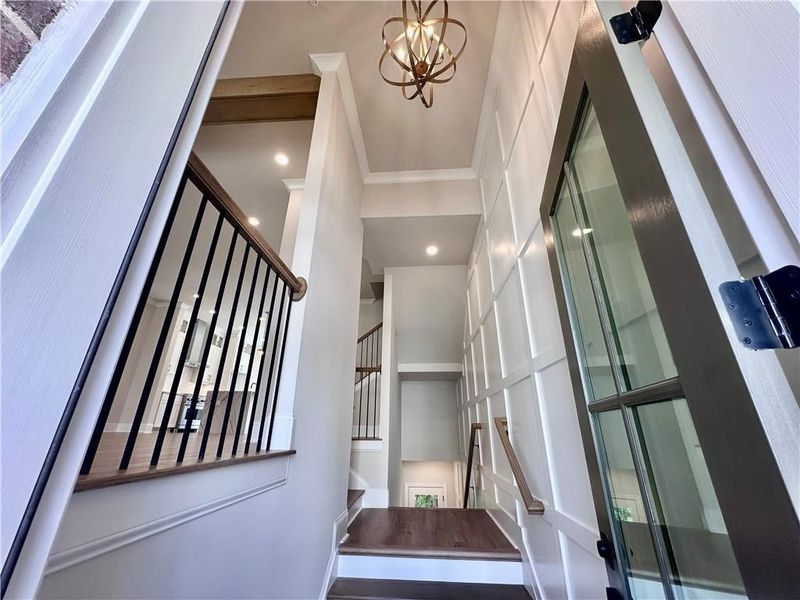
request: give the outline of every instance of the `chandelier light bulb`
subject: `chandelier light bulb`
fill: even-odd
[[[379,60],[379,72],[384,81],[401,89],[404,97],[409,100],[419,98],[425,107],[430,108],[433,103],[433,87],[437,84],[448,83],[455,75],[457,62],[466,47],[467,35],[464,24],[449,16],[449,6],[447,0],[425,2],[421,0],[401,0],[402,16],[389,18],[384,24],[382,31],[384,50]]]

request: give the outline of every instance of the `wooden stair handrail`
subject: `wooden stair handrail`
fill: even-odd
[[[531,492],[520,463],[511,442],[507,427],[508,422],[506,417],[495,417],[494,420],[500,439],[506,454],[514,477],[526,508],[527,513],[540,515],[544,513],[545,508],[543,503],[539,500],[535,498]]]
[[[544,513],[545,508],[543,503],[532,495],[526,479],[508,434],[506,417],[495,417],[494,421],[502,444],[510,465],[524,504],[528,514],[540,515]],[[474,454],[476,432],[482,429],[482,423],[472,423],[471,427],[463,503],[463,508],[467,509]]]
[[[382,321],[375,326],[357,339],[357,344],[360,343],[377,331],[382,328],[383,324]]]
[[[463,507],[464,509],[468,508],[468,502],[470,483],[472,471],[472,466],[474,458],[474,453],[476,433],[477,431],[482,429],[482,423],[472,423],[471,426],[468,455],[467,464],[467,468],[465,480],[465,489],[463,497]]]
[[[307,283],[305,279],[296,277],[278,254],[248,222],[244,213],[196,154],[192,152],[187,164],[188,178],[208,199],[215,207],[230,218],[239,234],[253,246],[259,254],[293,291],[292,298],[295,302],[304,296],[307,289]]]

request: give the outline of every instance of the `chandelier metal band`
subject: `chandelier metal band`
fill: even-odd
[[[384,49],[379,61],[379,72],[384,81],[391,85],[401,88],[404,97],[409,100],[419,97],[424,106],[430,108],[433,103],[433,85],[449,82],[455,75],[457,68],[457,62],[465,48],[467,40],[466,28],[461,22],[449,16],[449,8],[447,0],[433,0],[424,7],[422,0],[402,0],[402,17],[392,17],[385,22],[382,29]],[[460,29],[463,33],[463,39],[459,49],[454,53],[445,40],[448,27]],[[392,64],[400,67],[399,78],[395,78],[385,72]],[[387,32],[398,24],[403,27],[399,34],[393,35]],[[432,17],[433,10],[437,5],[442,6],[442,16]],[[413,10],[413,15],[409,18],[409,4]]]

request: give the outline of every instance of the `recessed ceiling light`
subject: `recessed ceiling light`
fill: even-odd
[[[195,299],[198,299],[199,298],[199,294],[195,293],[191,296]]]
[[[260,225],[260,220],[257,218],[253,216],[249,217],[248,218],[248,223],[253,226],[257,226]]]
[[[214,309],[210,309],[212,310],[209,310],[209,314],[214,315],[216,311]]]
[[[289,157],[285,154],[281,152],[279,152],[275,154],[274,159],[276,163],[282,166],[286,166],[290,163]]]
[[[438,246],[434,245],[428,245],[425,250],[427,255],[429,256],[433,256],[437,255],[439,250]]]

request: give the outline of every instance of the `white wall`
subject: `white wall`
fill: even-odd
[[[195,142],[194,150],[246,215],[258,218],[260,222],[256,229],[275,250],[280,248],[286,219],[289,193],[282,179],[303,178],[306,170],[313,121],[294,121],[269,123],[241,123],[202,126]],[[276,152],[284,152],[291,161],[287,166],[278,165],[274,160]]]
[[[359,320],[358,331],[359,337],[383,321],[383,299],[379,299],[374,301],[370,301],[362,300],[359,309]]]
[[[479,439],[483,488],[479,498],[520,545],[526,562],[526,582],[542,598],[605,598],[606,573],[595,547],[598,534],[587,471],[539,215],[539,204],[582,4],[577,1],[502,3],[489,81],[500,87],[487,89],[481,131],[485,132],[484,154],[478,156],[485,217],[477,234],[468,275],[468,313],[463,356],[466,376],[462,381],[462,450],[467,448],[470,422],[484,423]],[[507,416],[511,438],[533,494],[544,502],[546,510],[543,516],[529,516],[521,505],[505,453],[494,430],[493,417]]]
[[[466,268],[462,266],[421,266],[417,267],[395,267],[385,269],[385,273],[393,278],[393,300],[395,315],[395,328],[397,332],[397,363],[459,363],[461,358],[461,338],[466,304],[464,295],[466,276]]]
[[[400,392],[402,408],[402,451],[401,456],[403,461],[454,461],[459,459],[456,395],[456,381],[433,381],[403,380],[400,386]]]
[[[223,3],[203,2],[181,6],[174,3],[142,3],[112,5],[58,89],[58,102],[51,102],[36,121],[3,177],[3,200],[21,209],[11,228],[4,232],[2,252],[2,484],[2,553],[4,562],[60,424],[69,425],[61,445],[51,448],[58,453],[40,502],[6,597],[32,597],[67,502],[101,404],[104,390],[175,190],[203,113],[185,104]],[[124,257],[151,190],[156,195],[151,213],[94,363],[84,362],[103,315]],[[220,35],[220,51],[211,50],[205,78],[200,80],[196,97],[202,103],[209,93],[240,6],[232,3]],[[68,401],[83,368],[92,367],[73,414]],[[172,158],[159,187],[155,187],[158,171],[174,133],[179,133]],[[184,130],[175,131],[184,106],[188,109]],[[124,118],[120,115],[148,115],[144,118]]]
[[[362,209],[362,217],[366,218],[465,215],[479,214],[481,209],[479,182],[473,178],[466,180],[430,181],[424,182],[369,184],[365,185]]]
[[[453,462],[439,461],[403,461],[402,466],[404,500],[402,506],[414,506],[407,503],[407,490],[409,486],[444,486],[446,503],[442,508],[461,508],[461,492],[457,489],[456,471],[457,465]]]
[[[298,451],[295,457],[274,459],[75,494],[56,548],[67,552],[53,556],[52,573],[44,582],[41,596],[60,598],[243,598],[316,598],[326,591],[330,574],[334,572],[335,544],[344,533],[350,436],[350,422],[362,244],[360,215],[361,179],[334,71],[323,73],[292,269],[310,282],[306,298],[294,304],[277,412],[295,427],[283,439]]]

